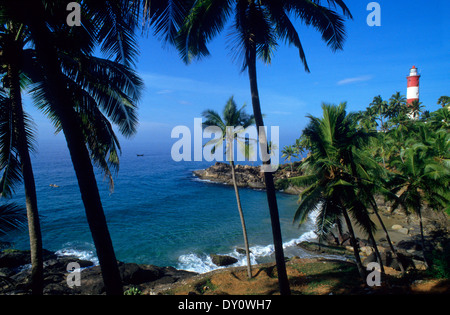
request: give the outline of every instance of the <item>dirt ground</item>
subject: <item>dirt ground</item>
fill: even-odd
[[[293,258],[287,262],[286,266],[292,294],[305,295],[331,295],[376,294],[450,294],[450,281],[429,279],[409,282],[405,280],[399,280],[399,272],[387,267],[386,277],[380,287],[369,287],[362,282],[354,264],[338,260],[306,259]],[[171,286],[141,293],[146,294],[153,294],[186,295],[190,294],[205,295],[279,295],[276,267],[273,263],[253,266],[252,273],[252,279],[247,279],[247,272],[245,267],[240,267],[217,270],[209,273],[202,274]]]

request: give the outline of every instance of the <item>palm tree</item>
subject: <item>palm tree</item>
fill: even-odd
[[[445,108],[441,108],[431,113],[430,122],[432,126],[436,129],[442,128],[443,129],[450,130],[450,110],[449,110]]]
[[[375,97],[374,97],[373,101],[369,105],[368,111],[375,117],[375,119],[380,121],[379,125],[381,129],[381,131],[386,132],[386,126],[383,119],[384,118],[386,117],[388,108],[388,105],[386,101],[383,101],[382,97],[379,95]]]
[[[302,155],[305,151],[305,146],[301,138],[297,138],[295,141],[295,144],[293,145],[298,156],[301,157],[302,157]]]
[[[23,26],[18,26],[8,22],[7,28],[3,23],[0,27],[0,37],[1,63],[6,69],[3,80],[7,91],[0,92],[1,123],[1,146],[0,158],[2,162],[0,166],[4,171],[1,181],[0,195],[10,197],[14,184],[23,178],[25,192],[29,234],[30,239],[31,271],[31,278],[32,294],[37,295],[43,294],[43,270],[42,241],[34,177],[29,152],[32,148],[33,132],[28,118],[22,109],[21,84],[21,66],[23,62],[23,48],[25,44],[25,39]]]
[[[293,184],[306,187],[300,196],[298,208],[294,217],[294,221],[304,222],[311,211],[319,210],[316,229],[319,236],[327,235],[333,225],[342,226],[341,218],[344,218],[350,236],[359,273],[365,282],[365,271],[360,260],[359,251],[350,215],[368,235],[377,251],[373,236],[375,225],[370,219],[359,172],[366,167],[366,159],[362,157],[361,151],[373,135],[356,128],[357,121],[354,115],[345,113],[346,104],[342,103],[337,106],[322,104],[323,118],[317,118],[309,115],[310,122],[303,132],[303,137],[308,140],[310,155],[302,165],[304,175],[289,179]]]
[[[400,157],[392,158],[391,165],[396,169],[391,175],[389,182],[392,192],[398,195],[393,205],[394,210],[400,205],[408,212],[413,211],[419,218],[423,254],[426,265],[430,264],[424,237],[422,213],[423,204],[428,204],[431,208],[437,210],[446,208],[450,201],[450,194],[448,190],[448,183],[450,179],[450,169],[448,161],[448,152],[445,159],[437,159],[431,155],[428,147],[422,143],[417,143],[401,151]]]
[[[35,53],[43,80],[40,85],[38,100],[45,100],[43,109],[64,133],[77,177],[81,195],[85,208],[88,222],[97,251],[107,294],[122,294],[122,284],[97,185],[90,154],[98,157],[94,161],[109,151],[109,159],[112,163],[117,157],[111,146],[118,142],[114,138],[107,146],[95,144],[88,129],[94,125],[86,123],[86,119],[96,113],[96,127],[103,125],[103,132],[96,131],[95,136],[112,136],[112,129],[92,105],[101,99],[108,100],[101,105],[103,111],[120,127],[120,131],[126,135],[131,135],[135,130],[136,117],[133,104],[136,99],[128,95],[139,96],[139,85],[133,85],[131,80],[120,80],[121,69],[117,69],[116,74],[111,74],[109,81],[88,82],[81,76],[84,70],[87,76],[95,67],[85,68],[81,61],[74,72],[63,72],[61,65],[65,58],[59,53],[92,55],[96,44],[101,43],[103,52],[112,56],[125,65],[131,64],[136,54],[134,35],[135,17],[127,19],[125,15],[129,12],[124,1],[119,1],[100,3],[102,1],[84,1],[82,12],[88,15],[82,19],[84,24],[82,28],[69,28],[65,22],[66,15],[60,16],[54,12],[65,12],[65,3],[60,2],[44,3],[40,1],[27,2],[23,1],[3,3],[1,8],[5,16],[28,27],[35,49]],[[84,99],[75,102],[74,87],[69,85],[65,75],[80,78],[77,86],[85,88]],[[58,41],[54,30],[67,34],[71,40]],[[109,83],[116,90],[110,94]],[[80,38],[83,46],[76,46],[73,42],[80,43]],[[108,76],[109,71],[105,71],[104,76]],[[25,6],[29,10],[22,10]]]
[[[449,106],[450,104],[450,97],[448,96],[441,96],[438,100],[437,104],[442,106],[444,108]]]
[[[287,146],[285,146],[282,151],[282,157],[284,157],[290,164],[291,173],[293,170],[291,161],[292,157],[296,157],[298,153],[296,149],[296,148],[291,145]]]
[[[264,126],[260,103],[257,80],[256,61],[259,57],[264,63],[270,63],[278,39],[284,40],[297,48],[306,71],[310,72],[298,33],[289,17],[293,16],[297,17],[307,25],[311,25],[320,32],[324,41],[335,51],[342,48],[345,37],[343,18],[332,9],[340,7],[345,15],[351,18],[351,14],[342,0],[327,1],[328,7],[320,5],[323,1],[253,0],[209,1],[196,1],[187,15],[184,25],[181,26],[177,40],[177,46],[184,61],[188,63],[194,58],[199,58],[209,55],[207,44],[224,29],[226,23],[234,14],[234,22],[232,26],[233,43],[231,43],[234,56],[242,61],[242,71],[248,70],[252,101],[253,112],[259,134],[261,152],[267,152],[267,137],[260,127]],[[264,172],[267,196],[272,225],[276,260],[281,294],[289,294],[290,290],[286,272],[276,196],[272,172]],[[263,164],[269,166],[270,160]]]
[[[205,146],[212,145],[211,152],[214,153],[218,147],[222,147],[225,141],[226,145],[226,149],[225,153],[229,162],[231,167],[232,179],[235,192],[238,209],[242,227],[245,247],[247,260],[247,267],[248,279],[252,278],[250,254],[246,227],[238,189],[236,181],[234,158],[234,139],[239,143],[244,150],[244,153],[250,152],[250,147],[244,143],[245,139],[240,139],[239,134],[245,131],[245,129],[254,124],[254,118],[245,113],[245,105],[238,109],[232,96],[227,102],[223,110],[223,118],[216,112],[210,109],[203,112],[202,116],[207,120],[203,123],[203,127],[208,127],[212,126],[220,128],[222,134],[222,138],[216,138],[206,143]]]
[[[415,120],[417,120],[419,117],[423,107],[424,107],[420,101],[419,100],[415,100],[410,104],[408,104],[409,112],[408,116],[409,114],[410,119]]]
[[[389,100],[388,105],[386,111],[386,117],[389,119],[395,118],[399,116],[399,115],[406,114],[407,107],[406,106],[406,100],[405,96],[400,94],[400,92],[395,92],[397,93],[393,94]]]

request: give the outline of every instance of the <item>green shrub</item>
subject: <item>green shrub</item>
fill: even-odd
[[[434,250],[432,254],[432,264],[429,269],[429,273],[433,278],[437,278],[450,279],[450,242],[445,242],[447,243],[443,246],[443,250]]]
[[[130,288],[124,292],[124,295],[141,295],[142,293],[139,289],[135,287],[132,287]]]

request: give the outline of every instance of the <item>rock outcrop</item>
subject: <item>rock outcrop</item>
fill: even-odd
[[[235,170],[237,187],[246,187],[254,189],[265,189],[264,177],[264,173],[260,171],[260,166],[242,165],[236,165]],[[289,178],[300,176],[302,172],[298,171],[301,162],[293,162],[291,171],[291,165],[289,164],[280,165],[276,172],[274,172],[274,181],[277,190],[292,194],[299,194],[302,190],[298,187],[291,185],[288,181]],[[208,180],[215,183],[219,183],[229,185],[233,185],[231,171],[231,167],[228,163],[216,162],[215,164],[206,169],[193,171],[193,175],[203,180]]]
[[[49,251],[44,250],[44,294],[51,295],[100,295],[105,293],[103,281],[100,266],[95,266],[91,261],[81,260],[73,256],[59,256]],[[134,288],[140,291],[149,293],[157,287],[175,283],[193,276],[197,275],[197,273],[182,270],[178,270],[172,267],[160,267],[152,265],[118,262],[119,270],[125,291],[131,288]],[[0,294],[31,294],[31,289],[29,281],[30,277],[30,256],[29,251],[10,250],[6,250],[0,253]],[[67,279],[75,276],[67,271],[67,267],[69,263],[76,263],[80,266],[79,275],[79,283],[70,286]]]
[[[230,256],[224,255],[211,254],[210,256],[212,260],[213,263],[218,266],[229,266],[239,261],[235,258]]]

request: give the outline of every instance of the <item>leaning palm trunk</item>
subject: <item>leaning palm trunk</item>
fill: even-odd
[[[363,281],[366,281],[366,276],[365,271],[360,258],[358,245],[356,239],[352,225],[352,224],[346,209],[343,209],[343,213],[350,236],[351,245],[352,245],[354,252],[354,254],[358,271]]]
[[[375,202],[373,202],[372,205],[374,212],[378,219],[383,230],[385,234],[385,236],[391,250],[395,260],[396,260],[403,275],[405,273],[405,269],[398,255],[396,250],[393,245],[388,232],[381,217],[378,212],[378,208]]]
[[[235,172],[235,166],[233,161],[230,161],[232,176],[233,184],[235,192],[237,204],[243,231],[244,242],[246,254],[247,262],[247,267],[248,279],[252,278],[252,272],[249,247],[247,234],[245,222],[242,208],[238,189],[236,181]]]
[[[32,1],[28,11],[33,13],[29,16],[30,28],[35,44],[38,59],[41,65],[49,87],[47,91],[54,114],[59,118],[66,140],[76,175],[88,222],[101,268],[106,294],[113,295],[121,295],[123,291],[121,279],[112,243],[108,229],[93,168],[82,131],[78,123],[77,116],[71,102],[71,97],[65,97],[66,86],[63,84],[64,80],[60,80],[61,72],[58,62],[57,52],[52,43],[50,33],[41,17],[44,11],[41,1]]]
[[[280,292],[281,295],[290,295],[290,289],[286,269],[282,238],[277,203],[276,196],[276,192],[273,179],[273,173],[266,171],[264,174],[268,204],[271,220],[276,262]],[[248,71],[249,75],[253,110],[258,133],[258,137],[260,145],[260,150],[263,152],[268,152],[268,145],[264,129],[264,124],[260,106],[259,94],[257,84],[256,61],[256,46],[251,48],[248,64]],[[263,161],[265,165],[269,166],[270,161]]]
[[[25,192],[27,214],[30,244],[31,268],[31,286],[33,295],[43,295],[43,258],[42,241],[37,202],[35,183],[32,167],[27,144],[28,142],[25,124],[25,120],[22,105],[18,64],[13,62],[8,66],[7,75],[10,86],[10,97],[12,105],[12,112],[17,130],[17,147],[20,160]]]
[[[425,246],[425,241],[424,234],[423,223],[422,214],[420,206],[418,206],[420,207],[416,210],[419,218],[419,224],[421,236],[422,250],[424,261],[425,264],[427,268],[430,266],[430,263],[428,259],[427,250]]]
[[[385,275],[385,272],[383,264],[381,255],[379,251],[373,234],[372,231],[370,231],[368,232],[369,236],[369,239],[372,244],[373,248],[375,252],[375,254],[377,258],[377,260],[380,266],[381,273],[384,275]]]

